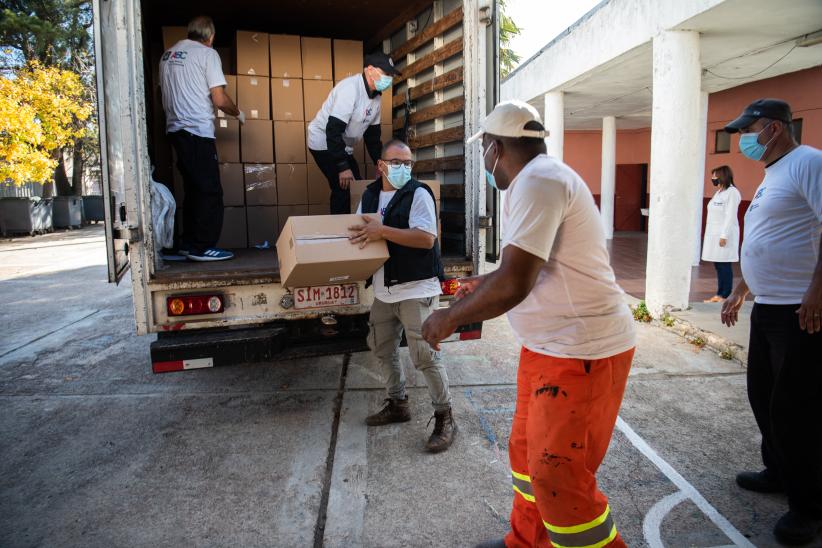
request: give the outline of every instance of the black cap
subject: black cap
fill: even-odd
[[[750,104],[737,119],[725,126],[725,131],[729,133],[735,133],[747,127],[760,118],[766,118],[781,121],[787,123],[792,123],[792,115],[790,107],[786,102],[776,99],[768,99],[767,98],[757,100]]]
[[[386,54],[381,52],[377,52],[369,54],[364,57],[364,67],[373,66],[380,69],[388,75],[402,75],[394,66],[393,60]]]

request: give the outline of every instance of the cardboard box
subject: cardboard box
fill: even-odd
[[[187,27],[183,26],[168,26],[162,28],[163,45],[164,51],[170,49],[179,41],[187,38]]]
[[[277,212],[279,224],[278,229],[278,235],[281,233],[288,219],[292,216],[308,216],[308,205],[291,205],[289,206],[278,206],[278,211]]]
[[[392,124],[393,120],[393,108],[392,104],[393,98],[393,85],[381,93],[381,124]]]
[[[229,98],[236,104],[237,102],[237,77],[233,75],[225,75],[226,82],[225,91]],[[221,110],[216,108],[216,116],[219,118],[225,118],[228,116]]]
[[[302,66],[301,43],[300,37],[295,35],[281,35],[274,34],[269,35],[270,53],[270,76],[280,78],[294,78],[298,79],[303,77]]]
[[[220,57],[223,73],[227,75],[235,73],[233,65],[233,53],[231,48],[214,48],[218,53]]]
[[[275,155],[277,163],[291,163],[302,164],[306,163],[306,139],[304,122],[300,121],[293,122],[283,121],[274,121],[274,133]]]
[[[391,123],[386,124],[384,122],[381,126],[381,141],[384,143],[392,139],[393,137],[393,127]]]
[[[241,155],[243,163],[251,163],[274,164],[272,122],[269,120],[248,120],[241,127],[242,152]]]
[[[307,179],[308,203],[313,205],[330,203],[330,190],[328,180],[318,166],[314,163],[307,163]]]
[[[326,203],[322,204],[308,204],[308,213],[310,216],[323,215],[330,215],[330,204]]]
[[[216,247],[230,249],[247,248],[246,207],[225,207],[224,209],[222,230],[219,239]]]
[[[242,75],[237,77],[237,105],[239,109],[245,113],[247,119],[270,120],[270,85],[269,78],[256,76],[244,76]]]
[[[243,166],[244,182],[244,189],[246,204],[250,206],[255,205],[277,205],[278,201],[277,196],[277,188],[278,184],[275,165],[271,164],[247,164]]]
[[[328,98],[333,88],[332,81],[310,80],[303,80],[304,119],[309,122],[314,119],[324,103]]]
[[[304,205],[308,203],[307,177],[307,168],[306,164],[282,164],[278,163],[276,166],[277,186],[277,205]]]
[[[223,163],[219,165],[220,175],[220,179],[223,191],[223,202],[224,206],[245,206],[245,199],[243,165],[239,163]]]
[[[240,161],[240,125],[239,120],[231,118],[221,118],[215,120],[215,132],[217,153],[219,161],[225,163],[236,163]]]
[[[236,56],[236,71],[238,75],[244,75],[269,76],[270,69],[269,58],[269,39],[268,34],[255,32],[243,31],[237,31],[236,36],[235,48]]]
[[[332,58],[331,51],[331,39],[327,38],[323,38],[301,37],[302,69],[303,75],[303,79],[310,80],[333,80]]]
[[[248,247],[251,248],[258,245],[262,245],[267,241],[270,247],[274,247],[279,231],[277,208],[276,206],[254,206],[246,208],[247,223],[248,231]]]
[[[293,79],[271,78],[271,91],[272,119],[276,121],[304,121],[304,108],[302,79]]]
[[[298,217],[292,216],[287,220],[277,242],[277,249],[280,267],[281,284],[286,287],[301,287],[331,284],[350,283],[365,280],[378,270],[388,258],[388,251],[385,241],[368,243],[363,249],[350,243],[348,227],[361,219],[355,215],[323,215],[319,216]]]
[[[347,77],[363,72],[363,44],[361,41],[345,40],[335,40],[333,42],[333,55],[334,81],[338,82]]]

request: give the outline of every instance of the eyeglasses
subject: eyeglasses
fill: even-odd
[[[397,167],[404,166],[409,168],[413,168],[414,162],[413,160],[388,159],[382,159],[383,162],[393,167]]]

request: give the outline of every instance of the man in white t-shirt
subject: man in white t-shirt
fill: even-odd
[[[378,213],[382,222],[363,215],[364,224],[353,227],[352,243],[362,245],[369,241],[386,240],[390,258],[372,277],[375,299],[370,312],[369,345],[385,376],[388,397],[383,408],[366,419],[366,423],[372,426],[409,421],[411,419],[403,369],[399,359],[398,349],[404,330],[414,367],[425,377],[434,410],[435,427],[425,447],[430,452],[443,452],[452,444],[457,428],[453,419],[447,374],[439,354],[423,340],[421,332],[423,322],[438,307],[441,288],[442,267],[437,240],[437,218],[433,194],[428,186],[411,178],[412,152],[406,143],[391,139],[383,148],[376,166],[381,176],[366,188],[356,214]]]
[[[310,152],[327,179],[331,190],[330,209],[331,214],[350,214],[350,183],[361,178],[358,165],[353,156],[353,147],[362,140],[370,157],[376,166],[381,150],[381,94],[391,86],[393,76],[400,74],[387,54],[379,52],[365,56],[363,73],[343,79],[336,85],[317,113],[306,113],[314,116],[307,129],[307,143]]]
[[[210,17],[198,16],[188,24],[188,38],[180,41],[164,53],[159,64],[163,106],[166,116],[166,130],[177,156],[177,166],[184,182],[183,229],[178,259],[200,261],[215,261],[232,259],[233,253],[215,247],[221,233],[223,218],[223,204],[213,119],[215,107],[232,116],[236,116],[244,123],[244,116],[224,91],[226,83],[219,55],[212,47],[216,30]],[[166,259],[174,259],[175,255],[167,255]]]
[[[493,318],[505,312],[522,347],[517,379],[517,398],[509,444],[509,453],[515,494],[508,536],[487,546],[527,547],[538,546],[625,546],[618,533],[605,496],[597,487],[595,473],[608,448],[630,369],[635,343],[634,322],[610,266],[603,224],[590,191],[583,180],[564,163],[546,155],[545,132],[536,109],[521,101],[501,102],[486,119],[480,132],[467,142],[482,138],[487,181],[498,189],[507,191],[503,214],[504,237],[501,264],[495,272],[463,281],[454,304],[431,315],[423,326],[423,335],[435,348],[460,325]]]
[[[822,150],[796,144],[792,131],[792,114],[789,104],[777,99],[760,99],[748,106],[738,118],[724,128],[730,133],[741,132],[739,149],[747,158],[765,163],[765,178],[759,186],[746,213],[741,258],[742,280],[723,304],[721,315],[724,324],[731,326],[736,323],[741,305],[749,292],[755,296],[751,319],[747,377],[749,400],[762,436],[762,457],[765,470],[740,472],[735,479],[740,487],[757,492],[786,492],[789,510],[775,525],[774,534],[780,542],[788,544],[812,544],[822,530],[822,348],[822,188]]]

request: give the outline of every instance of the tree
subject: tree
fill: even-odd
[[[85,90],[80,78],[76,73],[55,67],[44,67],[35,60],[16,71],[13,77],[0,76],[0,180],[8,180],[17,185],[33,182],[47,183],[51,179],[58,164],[62,149],[71,145],[88,131],[85,123],[92,114],[92,105],[85,100]]]
[[[88,0],[6,0],[0,14],[0,49],[2,53],[0,69],[5,75],[13,77],[14,73],[35,60],[41,67],[52,67],[76,73],[79,77],[83,90],[83,102],[93,105],[96,98],[91,27],[93,19],[91,4]],[[94,161],[100,153],[94,149],[97,143],[97,130],[96,109],[92,109],[92,115],[85,119],[77,118],[76,137],[67,142],[68,149],[55,151],[54,179],[58,194],[81,194],[83,190],[82,177],[85,162],[90,159]],[[67,174],[64,162],[64,152],[72,155],[73,167],[71,175]]]
[[[510,42],[513,38],[521,33],[521,29],[515,23],[512,18],[505,13],[506,5],[506,0],[498,0],[499,12],[500,16],[499,27],[500,55],[500,77],[505,78],[520,62],[521,56],[514,52],[509,46]]]

